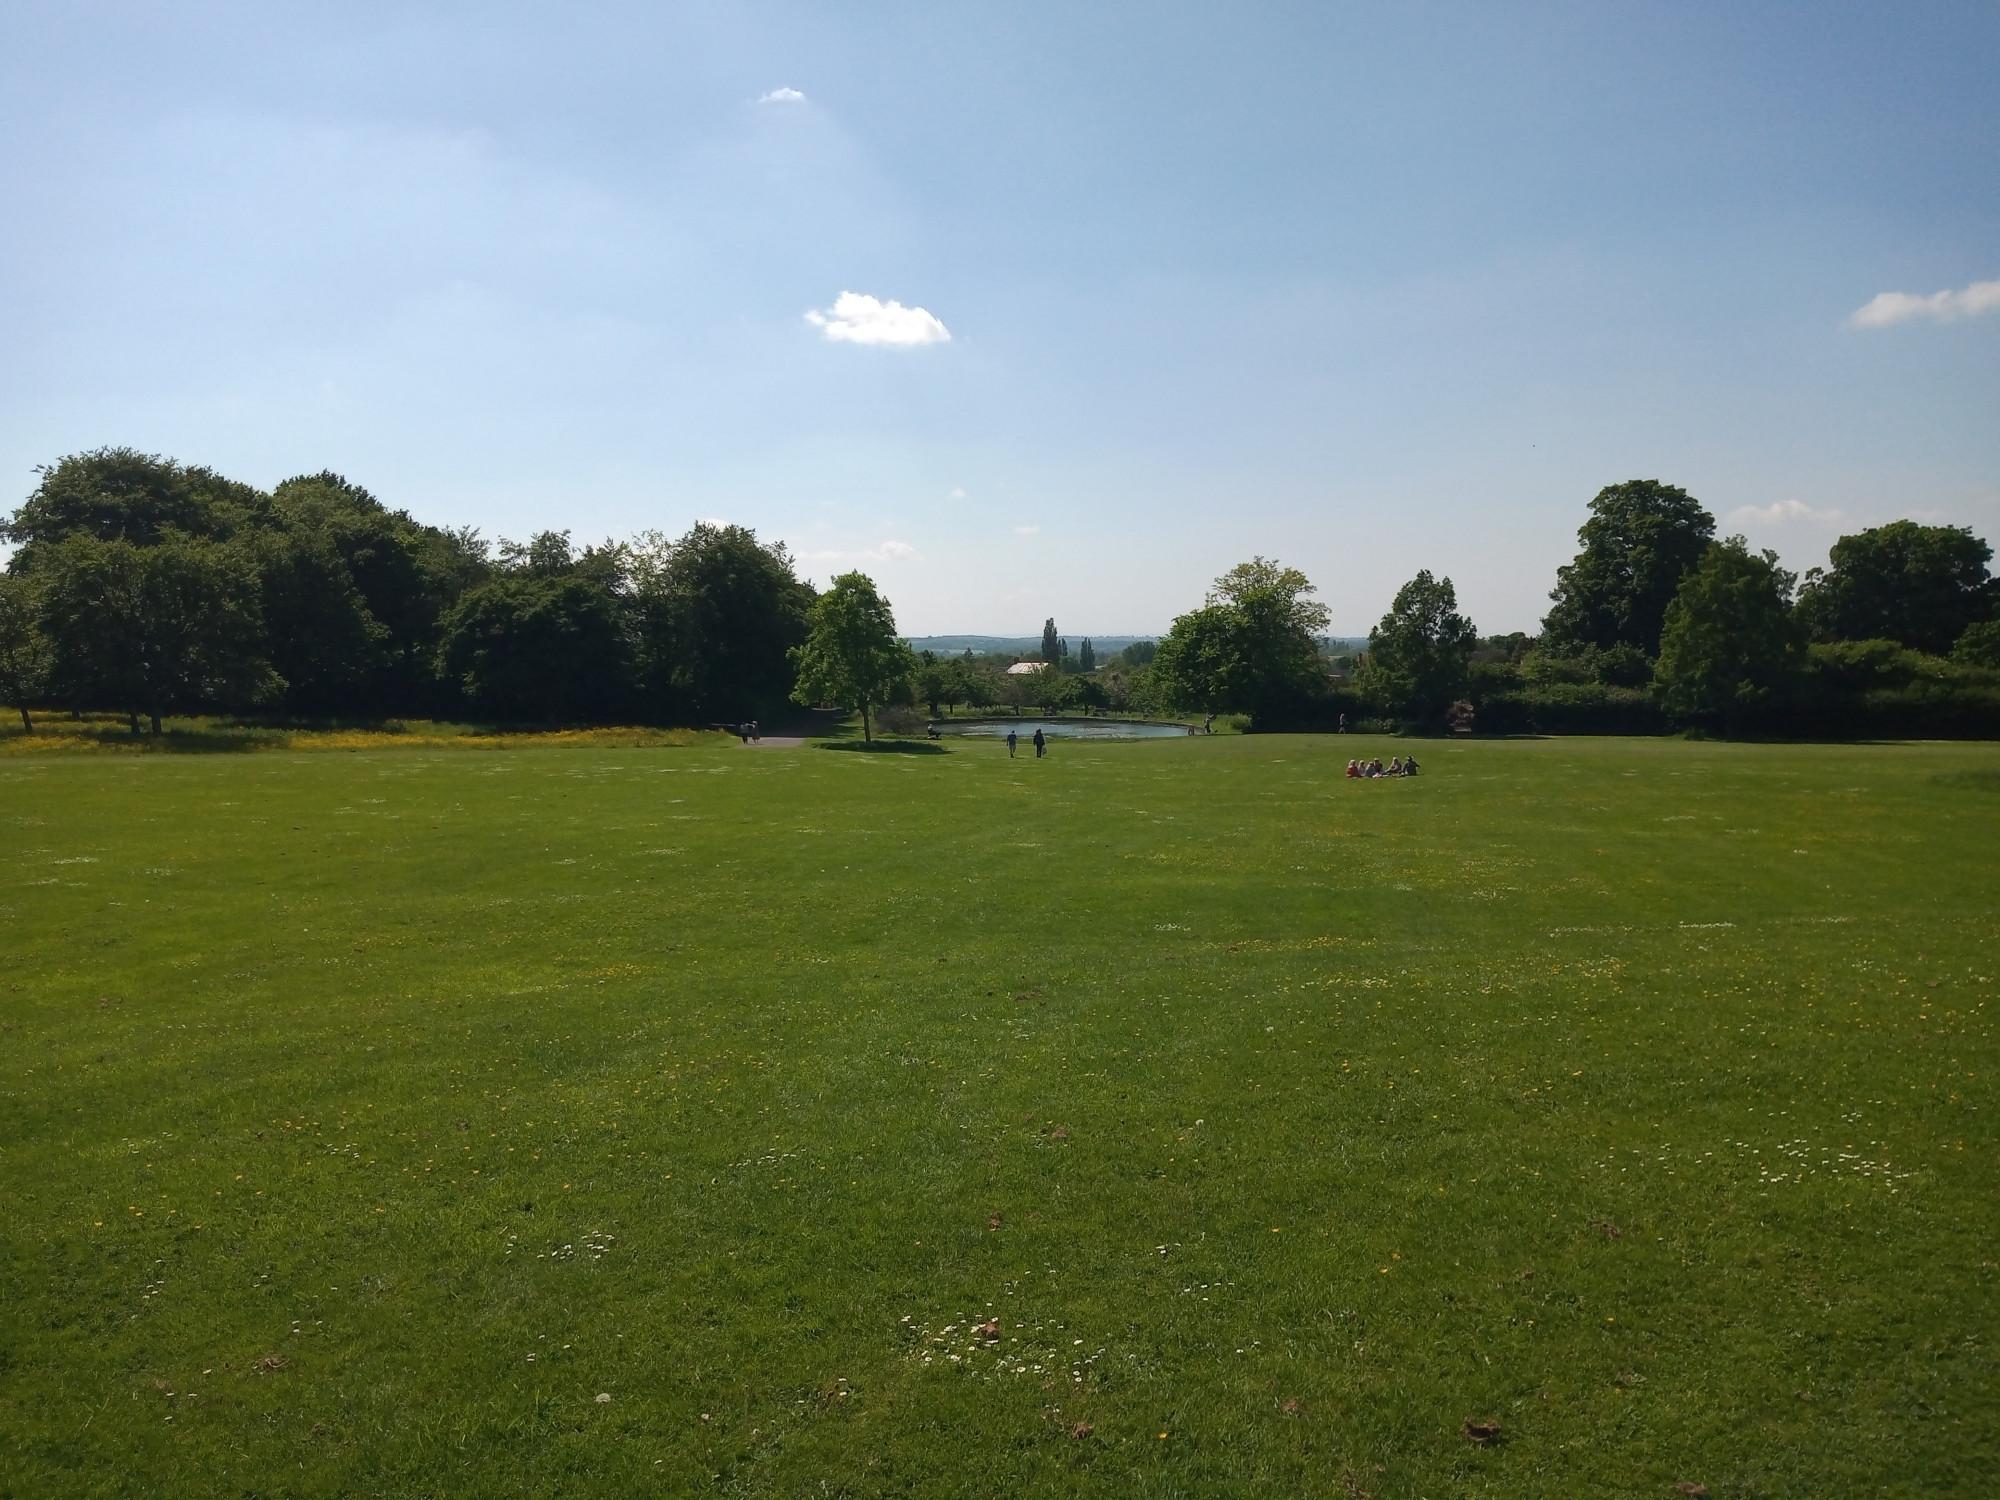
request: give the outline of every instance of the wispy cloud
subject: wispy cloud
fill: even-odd
[[[1038,533],[1041,528],[1037,525],[1022,525],[1014,528],[1016,534],[1021,535],[1032,535]]]
[[[955,487],[946,494],[945,498],[949,500],[961,500],[966,498],[966,491],[961,487]]]
[[[1820,525],[1838,525],[1846,520],[1845,514],[1837,509],[1820,510],[1795,499],[1785,499],[1765,507],[1743,506],[1729,513],[1728,520],[1733,524],[1755,526],[1774,526],[1797,523]]]
[[[1855,327],[1883,327],[1919,318],[1945,322],[2000,310],[2000,279],[1972,283],[1960,291],[1942,291],[1926,296],[1897,292],[1882,292],[1851,315],[1848,321]]]
[[[860,549],[832,549],[803,552],[796,554],[804,559],[822,562],[884,562],[914,560],[922,555],[914,546],[898,539],[887,539],[877,547]]]
[[[761,105],[774,104],[785,104],[805,101],[805,96],[801,91],[788,87],[780,87],[760,96],[757,102]]]
[[[804,314],[807,321],[823,329],[827,340],[886,346],[911,346],[949,341],[951,335],[940,320],[921,307],[906,307],[894,300],[884,303],[873,296],[842,291],[829,311],[814,310]]]

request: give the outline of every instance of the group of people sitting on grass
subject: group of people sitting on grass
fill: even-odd
[[[1386,770],[1378,757],[1370,761],[1349,760],[1344,775],[1350,779],[1413,776],[1419,773],[1419,766],[1414,756],[1393,758]]]

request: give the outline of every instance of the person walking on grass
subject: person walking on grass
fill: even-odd
[[[1018,735],[1015,728],[1010,727],[1006,736],[1006,742],[1010,758],[1015,758],[1018,741]]]
[[[1037,758],[1042,758],[1046,753],[1046,740],[1042,728],[1038,726],[1032,740]]]

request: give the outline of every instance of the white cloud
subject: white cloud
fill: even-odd
[[[784,104],[804,101],[806,96],[798,90],[788,87],[780,87],[761,96],[757,101],[760,105],[769,104]]]
[[[949,500],[961,500],[966,498],[966,491],[961,487],[955,487],[946,494],[945,498]]]
[[[1848,321],[1856,327],[1883,327],[1917,318],[1928,318],[1942,322],[2000,310],[2000,279],[1972,283],[1960,291],[1942,291],[1926,296],[1897,292],[1882,292],[1851,315]]]
[[[921,554],[914,546],[898,539],[888,539],[875,548],[863,549],[834,549],[803,552],[798,555],[807,560],[830,562],[887,562],[919,559]]]
[[[827,340],[869,345],[910,346],[948,341],[952,336],[940,320],[921,307],[906,307],[893,300],[883,303],[873,296],[842,291],[829,311],[814,310],[804,314],[807,321],[823,329]]]
[[[1038,525],[1023,525],[1015,528],[1016,534],[1023,535],[1032,535],[1038,533],[1040,529]]]
[[[1792,523],[1803,523],[1819,525],[1838,525],[1845,521],[1844,513],[1836,509],[1822,510],[1811,507],[1796,499],[1785,499],[1766,507],[1744,506],[1730,512],[1727,518],[1733,525],[1774,526]]]

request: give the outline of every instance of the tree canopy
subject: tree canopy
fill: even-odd
[[[1697,718],[1726,719],[1739,715],[1783,691],[1805,660],[1805,634],[1791,604],[1794,576],[1780,567],[1775,552],[1751,553],[1741,536],[1710,545],[1696,569],[1687,577],[1667,610],[1656,674],[1659,701],[1673,713]]]
[[[1714,518],[1684,490],[1653,480],[1635,480],[1603,488],[1590,503],[1591,514],[1577,534],[1583,547],[1572,562],[1558,570],[1553,607],[1543,622],[1542,647],[1555,652],[1576,652],[1592,645],[1604,650],[1622,644],[1636,647],[1651,657],[1658,654],[1666,611],[1685,574],[1698,564],[1714,534]]]
[[[1367,680],[1369,694],[1391,711],[1437,721],[1465,690],[1469,661],[1477,640],[1474,625],[1459,612],[1451,578],[1436,579],[1425,569],[1398,590],[1391,607],[1370,635]]]
[[[1255,599],[1275,623],[1310,638],[1326,630],[1330,616],[1326,605],[1309,597],[1318,591],[1303,572],[1258,555],[1249,561],[1235,566],[1212,582],[1205,604],[1242,606]]]
[[[1138,640],[1110,660],[1087,638],[1073,656],[1052,615],[1043,624],[1039,676],[1007,675],[1008,652],[917,661],[896,638],[893,615],[867,578],[851,573],[825,601],[797,573],[787,549],[730,524],[579,546],[564,529],[490,545],[471,529],[425,526],[334,471],[300,474],[266,492],[200,467],[123,448],[100,448],[48,464],[0,534],[14,545],[0,590],[0,687],[32,733],[36,705],[139,715],[267,709],[295,718],[484,715],[520,722],[742,723],[802,697],[860,708],[870,739],[875,709],[919,697],[934,712],[963,703],[1247,713],[1255,728],[1305,728],[1364,713],[1438,727],[1455,699],[1472,703],[1481,730],[1660,732],[1679,717],[1822,731],[1866,723],[1870,732],[2000,733],[2000,596],[1987,543],[1964,528],[1899,521],[1842,537],[1790,607],[1791,577],[1735,539],[1713,553],[1713,520],[1684,490],[1649,479],[1610,486],[1592,498],[1575,558],[1560,570],[1544,632],[1475,641],[1449,580],[1420,572],[1373,630],[1368,653],[1339,654],[1325,636],[1330,613],[1303,572],[1260,555],[1223,573],[1160,642]]]
[[[616,602],[600,582],[578,573],[539,574],[525,570],[487,582],[461,596],[442,622],[440,669],[481,710],[499,719],[553,723],[582,722],[616,715],[626,686],[629,643]]]
[[[800,703],[834,702],[860,710],[865,740],[872,741],[871,713],[911,679],[916,663],[910,648],[897,637],[892,609],[867,576],[856,571],[833,578],[830,588],[816,599],[808,612],[806,639],[790,653],[798,673],[794,697]]]
[[[205,468],[189,466],[127,448],[103,448],[63,458],[38,470],[40,484],[3,528],[6,539],[30,551],[78,535],[142,545],[154,544],[174,533],[222,540],[267,515],[269,500],[250,486],[226,479]]]
[[[43,621],[56,663],[56,691],[72,701],[113,706],[135,717],[145,714],[157,734],[164,713],[218,700],[251,703],[267,700],[282,685],[265,658],[257,573],[242,548],[173,533],[152,547],[80,531],[41,551],[35,575],[43,590]]]
[[[1946,654],[1969,626],[1987,618],[1994,605],[1994,585],[1987,572],[1993,549],[1967,528],[1922,525],[1907,519],[1841,537],[1830,549],[1829,568],[1808,573],[1797,607],[1814,640],[1888,639],[1931,654]]]
[[[0,575],[0,699],[16,705],[25,733],[34,733],[30,705],[43,695],[48,679],[53,656],[41,626],[41,602],[36,584],[27,577]]]
[[[804,641],[815,591],[797,578],[785,544],[761,544],[754,531],[740,526],[699,523],[675,543],[652,535],[634,554],[633,575],[638,606],[643,622],[644,678],[673,713],[699,721],[739,722],[776,713],[789,698],[795,681],[790,652]]]
[[[1217,578],[1204,607],[1177,618],[1151,660],[1150,692],[1161,704],[1208,713],[1241,712],[1270,724],[1323,697],[1328,683],[1312,633],[1325,626],[1326,607],[1305,597],[1316,591],[1304,574],[1258,557]]]

